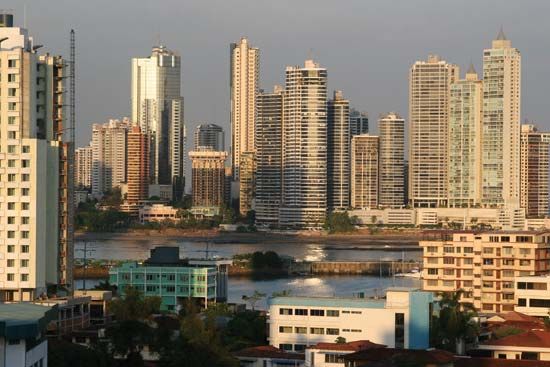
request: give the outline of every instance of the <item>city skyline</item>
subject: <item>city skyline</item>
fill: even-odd
[[[270,32],[271,18],[267,24],[219,21],[203,36],[177,31],[176,23],[190,22],[169,22],[176,16],[192,19],[191,25],[201,21],[211,24],[229,5],[217,2],[209,11],[195,4],[179,5],[173,13],[162,11],[162,6],[149,13],[147,4],[133,4],[130,8],[124,1],[110,5],[101,29],[86,19],[78,19],[90,11],[85,3],[68,7],[79,26],[51,11],[55,6],[44,7],[30,3],[27,7],[27,26],[38,35],[37,42],[48,45],[47,51],[55,50],[68,55],[68,31],[74,25],[77,32],[77,49],[79,60],[78,98],[81,102],[77,111],[77,146],[85,146],[91,136],[90,124],[130,115],[130,58],[147,55],[158,40],[182,54],[183,95],[189,103],[184,115],[188,131],[192,131],[199,122],[217,123],[229,132],[229,102],[227,46],[244,35],[263,53],[260,81],[260,88],[271,90],[273,84],[282,84],[285,66],[301,64],[310,54],[332,72],[328,90],[342,89],[355,109],[368,111],[373,121],[384,111],[398,111],[407,121],[407,70],[412,63],[430,53],[436,53],[449,62],[458,64],[464,71],[472,60],[477,70],[482,70],[482,50],[489,47],[501,24],[508,37],[523,53],[522,110],[521,122],[527,119],[538,124],[543,131],[550,127],[544,116],[544,78],[537,78],[543,70],[543,63],[534,60],[544,60],[546,51],[538,47],[546,33],[537,28],[537,17],[550,11],[550,3],[530,2],[529,22],[521,22],[528,14],[518,11],[520,4],[511,3],[501,7],[494,6],[497,2],[476,3],[477,14],[471,14],[470,29],[454,26],[472,8],[464,4],[450,5],[421,0],[424,5],[430,5],[429,14],[417,13],[429,7],[403,4],[399,8],[377,1],[366,4],[350,1],[348,6],[333,13],[336,20],[363,16],[370,21],[348,22],[337,29],[324,30],[321,25],[308,29],[301,25],[293,25],[277,32]],[[146,14],[151,17],[150,25],[121,29],[122,11],[141,19]],[[287,14],[283,4],[256,4],[250,12],[256,12],[264,8],[280,16],[277,21],[294,19],[295,15]],[[401,23],[383,32],[374,32],[381,23],[384,13],[400,19]],[[368,57],[342,58],[342,52],[350,53],[354,43],[366,45]],[[109,68],[94,62],[90,54],[99,52],[98,47],[103,49],[109,57]],[[23,24],[23,5],[18,2],[5,4],[14,9],[17,23]],[[442,31],[432,34],[420,24],[428,18]],[[306,17],[322,16],[325,20],[332,7],[328,5]],[[343,36],[349,41],[337,46],[331,40]],[[438,17],[450,10],[456,13],[456,17]],[[97,38],[113,38],[96,44],[91,41]],[[100,86],[108,81],[112,87],[105,91]],[[237,19],[243,19],[247,14],[239,14]],[[165,1],[168,9],[174,3]],[[48,27],[54,21],[59,27]],[[307,1],[297,6],[308,7]],[[297,38],[291,34],[302,31]],[[117,32],[121,38],[112,37]],[[156,21],[162,19],[162,27]]]

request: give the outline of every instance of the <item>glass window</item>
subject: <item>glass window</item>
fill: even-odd
[[[339,311],[337,310],[327,310],[326,313],[327,317],[339,317]]]
[[[293,329],[291,326],[280,326],[279,328],[279,332],[282,333],[292,333]]]
[[[305,327],[295,327],[295,333],[300,334],[307,334],[307,328]]]
[[[323,310],[315,309],[311,309],[310,312],[310,316],[323,316],[325,315],[325,311]]]
[[[295,315],[300,316],[307,316],[308,314],[308,310],[306,309],[295,309],[294,311]]]
[[[282,315],[291,315],[293,314],[293,310],[290,308],[280,308],[279,310],[279,314]]]
[[[335,328],[327,328],[326,330],[326,334],[329,335],[339,335],[339,329]]]

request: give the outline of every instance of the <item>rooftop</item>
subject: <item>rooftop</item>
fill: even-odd
[[[454,367],[550,367],[550,361],[526,360],[502,359],[484,358],[480,358],[458,357],[454,363]]]
[[[51,307],[43,306],[31,303],[5,303],[0,305],[0,336],[10,339],[18,339],[35,338],[44,330],[50,321],[57,317],[57,306]]]
[[[363,350],[372,349],[378,349],[387,347],[385,345],[373,343],[368,340],[361,340],[345,343],[318,343],[315,345],[308,347],[308,349],[328,350],[335,351],[348,351],[355,352]]]
[[[271,346],[257,346],[243,349],[232,354],[236,357],[261,358],[272,358],[292,360],[304,360],[304,354],[291,353],[283,351],[275,347]]]
[[[436,349],[422,350],[405,349],[385,348],[380,349],[371,349],[359,351],[351,354],[345,355],[344,358],[347,361],[357,361],[359,364],[363,362],[381,362],[386,363],[391,360],[396,361],[406,361],[410,363],[415,363],[425,365],[446,365],[454,361],[455,357],[452,353],[445,351]],[[386,366],[391,366],[391,364],[383,364]]]
[[[485,342],[479,346],[479,349],[483,349],[484,346],[499,346],[516,347],[539,348],[550,348],[550,332],[546,331],[536,330],[529,330],[529,331],[519,334],[507,336],[502,338]]]

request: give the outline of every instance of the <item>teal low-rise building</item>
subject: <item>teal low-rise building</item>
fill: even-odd
[[[162,299],[161,309],[171,311],[178,311],[187,300],[191,300],[203,308],[207,308],[210,303],[220,301],[225,301],[227,297],[227,270],[231,260],[193,260],[179,259],[179,247],[158,247],[151,250],[151,257],[142,263],[134,262],[127,262],[110,270],[110,283],[118,287],[119,293],[123,295],[126,288],[130,286],[140,290],[146,296],[158,296]]]

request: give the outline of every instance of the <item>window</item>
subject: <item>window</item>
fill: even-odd
[[[493,275],[493,270],[483,270],[483,276],[492,277]]]
[[[450,257],[444,257],[443,259],[443,263],[448,265],[453,264],[454,264],[455,260],[454,258]]]
[[[310,334],[319,335],[324,335],[324,328],[310,328]]]
[[[9,159],[8,162],[8,168],[15,168],[15,163],[16,161],[12,159]]]
[[[9,74],[8,75],[8,82],[16,82],[16,74],[11,73]]]
[[[7,219],[7,223],[10,224],[15,224],[15,217],[11,216],[13,217],[8,217]]]
[[[473,253],[473,247],[464,247],[463,252],[466,253]]]
[[[29,222],[29,217],[21,217],[21,224],[25,225],[28,224],[29,224],[30,220]]]
[[[9,339],[8,342],[9,345],[16,345],[20,344],[20,340],[18,339]]]
[[[454,287],[454,282],[450,280],[444,280],[443,282],[443,286],[446,287]]]
[[[521,355],[521,360],[539,360],[539,353],[535,352],[522,352]]]
[[[492,254],[493,252],[493,248],[491,247],[484,247],[483,249],[483,253],[486,254]]]
[[[16,111],[17,103],[15,102],[8,102],[8,110],[11,111]],[[8,138],[12,139],[16,139],[14,138],[16,137],[12,138],[8,135]],[[10,133],[12,132],[7,132]],[[14,131],[13,133],[15,133]]]
[[[15,260],[13,259],[8,259],[7,262],[7,267],[14,267],[15,265]]]
[[[8,182],[15,182],[16,180],[16,174],[8,174]]]
[[[29,196],[29,192],[30,192],[29,188],[22,188],[21,191],[21,195],[24,196]]]
[[[296,309],[294,310],[295,314],[295,315],[300,316],[307,316],[308,314],[308,310],[306,309]]]
[[[24,239],[28,239],[29,237],[29,231],[21,231],[21,238]]]
[[[30,181],[30,175],[28,174],[22,174],[21,177],[23,182],[26,182]]]
[[[16,97],[17,95],[17,89],[15,88],[8,88],[8,96],[11,97]]]
[[[9,59],[8,62],[8,68],[13,68],[17,67],[17,60],[15,59]]]
[[[280,326],[279,328],[279,332],[282,333],[292,333],[293,328],[290,326]]]
[[[328,318],[329,317],[339,317],[339,311],[337,310],[327,310],[326,314]]]
[[[483,259],[483,265],[493,265],[494,262],[493,259]]]
[[[28,267],[29,265],[29,260],[25,259],[24,259],[20,261],[21,265],[21,267]]]
[[[29,203],[21,203],[21,210],[29,210]]]
[[[453,276],[454,274],[454,269],[444,269],[443,275],[448,276]]]
[[[531,262],[530,260],[520,260],[519,263],[520,266],[529,266]]]
[[[428,268],[428,275],[437,275],[438,273],[438,269],[434,268]]]
[[[30,167],[30,160],[25,160],[27,159],[21,161],[22,166],[21,164],[22,169],[23,168],[27,168]]]
[[[530,255],[531,253],[531,249],[527,248],[520,248],[519,251],[520,255]]]
[[[339,335],[339,329],[335,328],[327,328],[326,330],[326,334],[329,335]]]
[[[22,153],[30,153],[30,146],[26,145],[25,144],[22,148]]]
[[[279,344],[279,349],[286,351],[292,351],[292,349],[293,345],[291,344]]]
[[[527,243],[531,243],[532,241],[532,236],[517,236],[516,238],[516,242]]]
[[[473,263],[473,259],[471,258],[464,258],[463,260],[463,264],[466,265],[472,265]]]
[[[7,248],[7,252],[10,253],[14,253],[15,251],[15,245],[8,245]]]
[[[7,191],[7,196],[15,196],[15,188],[8,188]]]
[[[293,314],[293,310],[289,308],[280,308],[279,311],[280,315],[291,315]]]
[[[8,273],[7,276],[7,280],[10,281],[14,281],[15,279],[15,275],[12,273]]]
[[[7,209],[10,210],[15,210],[15,203],[13,202],[8,202]]]
[[[550,308],[550,299],[530,299],[529,301],[529,305],[530,307],[543,308]]]
[[[505,277],[514,277],[514,271],[512,270],[503,270],[502,272],[502,276]]]
[[[9,125],[13,125],[16,124],[16,117],[14,116],[8,116],[8,123]]]
[[[333,363],[344,364],[345,360],[344,362],[343,355],[341,354],[336,354],[329,353],[325,354],[325,363]]]
[[[501,242],[510,242],[510,237],[508,236],[501,236]]]
[[[29,277],[29,275],[27,274],[21,274],[21,281],[25,282],[28,281]]]
[[[493,282],[484,281],[482,284],[482,287],[485,288],[493,288]]]
[[[295,327],[295,333],[298,334],[307,334],[307,328],[305,327]]]
[[[437,280],[429,279],[427,281],[427,286],[435,287],[438,286],[438,282]]]
[[[436,258],[427,258],[427,263],[430,264],[438,264],[438,259]]]
[[[7,231],[7,238],[12,239],[16,238],[15,237],[15,231]]]
[[[427,248],[427,252],[437,252],[437,248],[438,250],[437,246],[428,246]]]
[[[454,248],[449,246],[450,247],[444,247],[444,252],[447,253],[454,253]]]
[[[175,291],[175,286],[166,286],[166,292],[169,293],[174,293]]]
[[[513,248],[508,246],[507,247],[503,247],[503,254],[506,255],[511,255],[513,252]]]
[[[467,237],[465,236],[460,236],[459,240],[461,241],[459,242],[465,242],[467,241]]]
[[[29,253],[29,245],[22,245],[21,248],[21,252],[24,253]]]
[[[325,311],[323,310],[315,309],[311,309],[310,312],[310,316],[323,316],[325,315]]]
[[[306,348],[306,345],[304,344],[295,344],[294,347],[294,351],[297,352],[304,352]]]
[[[7,152],[11,154],[17,153],[16,152],[16,146],[14,145],[8,145],[8,149]]]
[[[404,327],[405,322],[404,313],[396,313],[395,316],[394,340],[395,346],[396,349],[400,349],[404,348],[404,336],[405,332]]]
[[[526,305],[527,303],[525,298],[518,298],[518,306],[525,307],[526,307]]]
[[[472,276],[473,274],[473,269],[464,269],[463,271],[463,275],[466,276]]]

